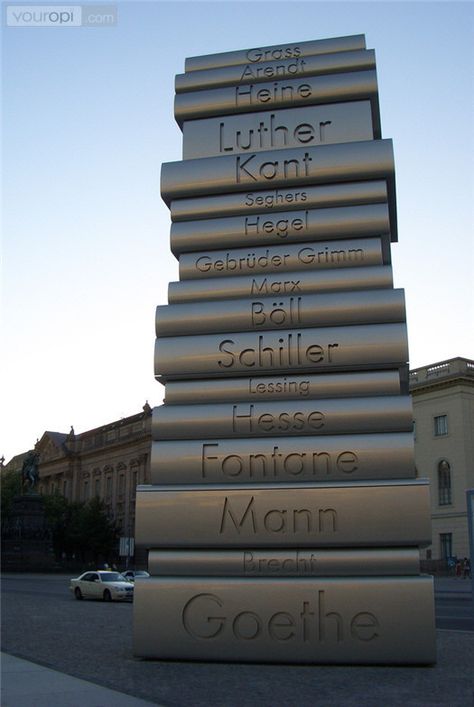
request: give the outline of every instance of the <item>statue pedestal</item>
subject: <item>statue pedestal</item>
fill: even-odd
[[[2,571],[22,571],[49,570],[54,566],[54,556],[51,539],[51,533],[46,523],[43,498],[37,494],[25,494],[14,498],[10,518],[3,528],[2,537]]]

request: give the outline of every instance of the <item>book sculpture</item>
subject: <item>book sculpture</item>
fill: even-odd
[[[431,543],[428,481],[416,478],[411,403],[408,391],[408,354],[404,292],[392,287],[391,242],[398,240],[392,143],[381,136],[374,51],[365,49],[365,37],[360,35],[187,58],[184,74],[176,76],[175,116],[183,132],[183,160],[162,165],[161,195],[171,211],[171,250],[179,260],[180,281],[169,284],[169,304],[157,307],[155,371],[166,392],[164,405],[154,409],[152,426],[151,485],[138,487],[135,542],[148,550],[151,578],[136,582],[134,614],[135,654],[149,658],[298,663],[427,664],[435,661],[435,633],[432,577],[420,575],[418,549]]]

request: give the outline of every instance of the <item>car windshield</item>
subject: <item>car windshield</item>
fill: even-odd
[[[135,576],[142,576],[147,577],[149,576],[148,572],[144,571],[135,571]]]
[[[124,577],[118,572],[101,572],[100,575],[102,581],[104,582],[125,581],[126,581]]]

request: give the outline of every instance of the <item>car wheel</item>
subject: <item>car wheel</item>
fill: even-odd
[[[74,591],[75,598],[78,600],[82,600],[83,598],[82,592],[81,591],[79,587],[76,587]]]
[[[107,602],[110,602],[112,599],[110,591],[107,588],[104,592],[103,596],[103,600]]]

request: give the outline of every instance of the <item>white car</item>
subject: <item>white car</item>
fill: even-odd
[[[134,587],[132,583],[124,578],[119,572],[111,571],[88,571],[76,578],[70,579],[70,589],[73,593],[76,599],[90,598],[101,599],[104,601],[121,600],[133,600]]]
[[[131,582],[134,582],[136,578],[146,578],[150,577],[149,573],[147,571],[141,570],[128,570],[121,573],[125,578]]]

